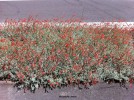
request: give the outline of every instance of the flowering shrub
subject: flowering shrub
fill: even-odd
[[[115,25],[114,27],[108,27],[107,25],[101,26],[96,27],[87,25],[78,25],[71,23],[75,20],[71,20],[64,21],[70,25],[65,25],[63,21],[55,20],[54,21],[60,24],[55,24],[51,21],[43,20],[39,20],[31,18],[29,19],[22,19],[18,21],[12,20],[6,20],[4,25],[0,30],[0,80],[9,80],[15,82],[15,85],[18,89],[31,90],[33,93],[37,88],[41,87],[45,88],[45,92],[47,88],[53,89],[59,87],[70,85],[78,85],[82,84],[86,87],[89,85],[93,85],[102,80],[108,82],[112,80],[118,81],[120,83],[128,82],[133,83],[133,74],[134,52],[133,47],[131,42],[132,38],[130,32],[132,29],[123,28],[123,29],[119,28]]]

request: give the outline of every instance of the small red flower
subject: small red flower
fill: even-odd
[[[97,79],[94,79],[92,82],[93,86],[94,85],[98,83]]]
[[[6,66],[4,65],[3,64],[2,69],[5,71],[6,70]]]
[[[101,59],[103,58],[99,59],[98,64],[99,65],[102,63],[103,59]]]
[[[62,51],[59,49],[58,48],[57,53],[60,53]]]
[[[132,87],[133,79],[129,79],[130,86],[129,84],[130,88]]]
[[[104,58],[108,58],[105,54]]]
[[[17,76],[19,79],[23,81],[25,77],[24,74],[20,73],[22,72],[17,72]]]
[[[27,22],[27,19],[25,18],[23,19],[21,19],[20,22]]]
[[[65,45],[66,48],[70,46],[69,45],[67,42]]]
[[[11,77],[10,73],[9,75],[8,73],[8,79],[12,78]]]
[[[3,46],[1,47],[0,48],[2,50],[8,50],[8,46]]]
[[[133,83],[133,79],[129,79],[129,83]]]
[[[53,66],[51,70],[54,71],[56,70],[56,66]]]
[[[37,44],[37,42],[35,41],[31,41],[32,46],[33,45]]]
[[[76,57],[76,54],[74,52],[73,56]]]
[[[18,41],[16,44],[18,46],[23,46],[23,43]]]
[[[75,60],[78,60],[79,58],[79,56],[77,56],[76,55]]]
[[[69,54],[64,54],[66,60],[68,60],[69,56]]]
[[[91,61],[91,57],[88,57],[87,60],[89,63]]]
[[[66,39],[67,35],[65,34],[63,35],[61,35],[62,40],[63,39]]]
[[[56,85],[59,85],[58,81],[57,83],[56,81]]]
[[[11,46],[15,46],[16,44],[13,40],[11,43]]]
[[[45,75],[45,73],[46,72],[42,71],[42,75]]]
[[[65,54],[64,53],[65,57],[69,57],[69,54]]]
[[[2,27],[4,26],[0,25],[0,29],[4,28]]]
[[[6,42],[6,39],[5,38],[1,38],[0,41],[1,42]]]
[[[35,68],[35,63],[32,63],[32,67]]]
[[[104,33],[103,35],[102,33],[101,38],[104,39],[105,37]]]
[[[80,71],[81,69],[82,68],[78,65],[74,65],[73,68],[74,71]]]
[[[30,66],[26,66],[25,69],[25,71],[28,71],[29,67]]]
[[[98,53],[94,53],[96,54],[94,55],[97,60],[99,58],[99,54]]]
[[[50,80],[48,80],[48,83],[50,83]]]
[[[55,87],[55,84],[53,83],[50,84],[51,87]]]

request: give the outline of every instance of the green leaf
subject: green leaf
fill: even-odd
[[[31,88],[31,90],[34,91],[35,89],[35,87],[32,83]]]
[[[34,77],[30,79],[32,80],[30,81],[35,82],[36,78]]]
[[[34,85],[36,89],[40,86],[38,84],[34,84]]]

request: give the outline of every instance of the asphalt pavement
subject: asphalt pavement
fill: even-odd
[[[0,100],[134,100],[134,86],[130,87],[129,88],[129,84],[127,85],[128,89],[126,89],[122,87],[121,88],[119,84],[111,84],[102,83],[92,86],[90,86],[89,89],[85,89],[79,90],[77,86],[76,87],[72,86],[74,87],[71,86],[59,89],[49,90],[48,89],[49,93],[45,93],[45,90],[41,88],[37,90],[36,91],[34,94],[28,91],[27,90],[25,94],[23,90],[17,92],[16,88],[13,88],[13,86],[8,84],[0,84]]]
[[[26,1],[0,1],[0,22],[6,21],[4,20],[8,18],[10,19],[13,18],[11,19],[29,18],[27,17],[32,16],[41,19],[52,19],[54,18],[67,19],[72,17],[82,19],[82,21],[89,22],[112,21],[114,21],[123,20],[127,22],[131,22],[134,21],[134,0],[38,0],[28,1],[24,0]]]

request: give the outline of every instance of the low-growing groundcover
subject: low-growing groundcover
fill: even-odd
[[[47,91],[47,88],[52,89],[59,87],[71,85],[78,85],[82,84],[85,88],[89,85],[93,85],[101,81],[109,82],[116,81],[122,84],[128,82],[133,83],[134,73],[134,65],[133,67],[134,59],[134,52],[133,47],[131,42],[132,40],[132,35],[130,34],[132,29],[123,28],[119,28],[115,25],[114,27],[108,27],[107,24],[103,26],[97,26],[97,27],[86,25],[73,24],[74,20],[61,21],[57,20],[49,21],[51,20],[39,20],[31,18],[27,19],[22,19],[18,21],[12,20],[6,20],[3,26],[1,24],[0,31],[0,80],[8,80],[14,82],[16,87],[19,89],[29,90],[34,93],[37,88],[42,87]],[[58,25],[50,22],[60,23]],[[68,25],[63,24],[65,21]]]

